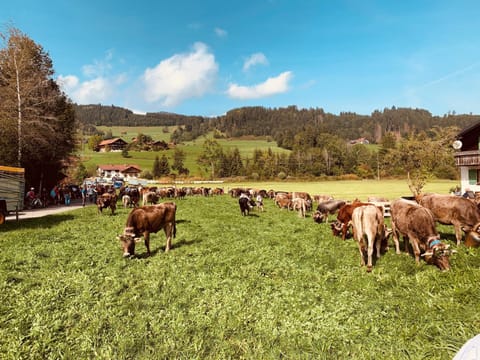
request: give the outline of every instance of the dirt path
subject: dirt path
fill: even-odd
[[[81,200],[76,200],[72,201],[71,205],[67,206],[68,205],[52,205],[48,207],[39,209],[25,210],[20,211],[18,215],[18,219],[20,220],[32,218],[36,218],[54,214],[65,212],[77,209],[82,208]],[[11,214],[6,217],[6,221],[16,221],[16,214]],[[92,206],[88,202],[86,206]]]

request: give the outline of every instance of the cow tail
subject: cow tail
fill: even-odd
[[[173,224],[173,236],[175,239],[176,235],[176,221],[174,221]]]

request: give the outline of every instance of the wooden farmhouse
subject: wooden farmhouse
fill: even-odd
[[[109,179],[117,178],[118,179],[123,179],[127,181],[130,179],[137,179],[141,173],[141,169],[136,165],[115,165],[109,164],[111,165],[98,165],[97,170],[97,175],[104,178]]]
[[[109,139],[101,141],[99,144],[96,150],[97,151],[103,152],[110,151],[122,151],[128,144],[127,142],[120,138],[112,138],[114,139]]]
[[[457,140],[452,145],[456,151],[454,155],[455,161],[455,165],[460,169],[461,185],[461,189],[462,195],[467,189],[473,193],[480,192],[480,122],[464,129],[457,136]]]

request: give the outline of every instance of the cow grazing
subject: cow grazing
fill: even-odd
[[[176,237],[176,204],[172,202],[165,202],[157,205],[145,206],[134,208],[128,216],[123,234],[117,237],[121,242],[124,257],[133,256],[135,253],[135,245],[137,241],[141,241],[139,237],[143,235],[148,256],[151,254],[149,242],[150,240],[150,233],[156,233],[163,228],[166,236],[166,243],[165,252],[169,251],[171,247],[172,236]]]
[[[321,204],[320,203],[332,200],[334,200],[333,196],[325,194],[316,194],[318,195],[313,195],[313,199],[317,204]]]
[[[319,223],[328,221],[328,217],[330,214],[334,214],[342,207],[346,204],[346,202],[342,200],[328,200],[326,201],[320,202],[317,207],[317,209],[313,216],[315,222]]]
[[[116,209],[116,205],[117,199],[116,195],[111,193],[103,193],[102,195],[97,198],[97,203],[96,201],[98,213],[102,213],[103,209],[108,208],[112,209],[111,210],[112,215],[114,215]]]
[[[351,223],[352,216],[353,210],[357,207],[361,206],[370,205],[369,203],[364,203],[359,201],[355,201],[350,204],[346,204],[339,209],[337,216],[337,221],[331,223],[331,226],[334,237],[342,234],[342,240],[346,240],[348,230]]]
[[[157,191],[148,191],[143,194],[143,205],[145,206],[149,204],[152,205],[157,204],[157,203],[159,199],[159,195],[155,192]]]
[[[365,267],[365,255],[367,255],[367,272],[371,272],[373,264],[373,251],[375,246],[377,259],[381,256],[382,244],[388,242],[388,238],[392,231],[387,229],[384,223],[383,211],[378,207],[374,205],[368,205],[357,207],[353,210],[352,216],[353,238],[357,241],[361,259],[361,265]]]
[[[403,235],[405,250],[407,250],[407,239],[409,240],[414,252],[416,264],[419,264],[420,255],[424,257],[426,262],[430,264],[434,264],[442,270],[446,270],[450,269],[449,257],[452,251],[449,250],[449,246],[441,242],[439,234],[436,230],[434,217],[431,211],[413,201],[403,199],[399,199],[391,202],[391,221],[394,240],[397,254],[400,254],[399,241],[399,235]]]
[[[435,221],[447,225],[454,225],[457,245],[460,245],[462,238],[462,230],[466,233],[465,241],[465,245],[476,247],[480,246],[480,213],[475,203],[468,199],[461,197],[439,194],[430,194],[426,195],[421,195],[417,197],[418,203],[432,211]]]
[[[279,208],[284,208],[291,209],[292,202],[291,199],[291,195],[287,193],[278,193],[275,195],[274,202]]]
[[[293,198],[291,201],[291,206],[292,210],[298,211],[298,216],[301,217],[305,218],[307,209],[307,200],[306,200],[302,198]]]
[[[255,202],[252,200],[246,195],[241,195],[238,201],[239,202],[240,210],[242,215],[245,216],[249,215],[250,210],[255,206]]]
[[[124,208],[125,208],[129,207],[131,203],[131,199],[130,196],[125,194],[125,195],[122,196],[122,203]]]

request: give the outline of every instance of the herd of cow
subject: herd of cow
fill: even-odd
[[[450,245],[443,242],[436,228],[436,223],[454,226],[457,246],[461,245],[464,232],[465,234],[464,245],[468,247],[480,247],[480,205],[474,200],[453,195],[431,194],[422,194],[411,200],[400,198],[392,201],[376,198],[369,198],[367,202],[338,200],[328,195],[311,195],[305,192],[284,192],[235,188],[229,190],[228,194],[232,197],[238,198],[241,214],[246,215],[256,206],[263,206],[262,199],[271,198],[279,209],[297,210],[300,217],[306,217],[306,213],[313,210],[313,204],[318,205],[312,215],[313,220],[318,223],[329,222],[333,234],[345,240],[351,234],[358,245],[361,265],[366,267],[368,272],[372,271],[374,256],[378,259],[388,248],[388,240],[392,234],[397,255],[401,253],[399,239],[403,237],[404,252],[409,252],[409,244],[418,265],[422,257],[429,264],[433,264],[442,270],[450,269],[450,255],[456,251],[450,249]],[[223,189],[202,188],[151,188],[147,189],[131,188],[121,188],[119,196],[114,191],[106,191],[97,198],[97,207],[100,214],[104,208],[110,208],[114,214],[118,197],[120,197],[124,207],[133,207],[127,218],[123,234],[119,235],[125,257],[135,255],[135,245],[143,236],[148,255],[150,255],[149,236],[163,229],[166,236],[166,252],[170,251],[172,238],[176,236],[176,204],[170,200],[157,204],[160,199],[167,198],[181,199],[187,195],[224,195]],[[385,225],[385,206],[389,206],[391,229]],[[336,220],[328,221],[330,215],[336,216]],[[138,205],[142,199],[143,206]]]
[[[272,198],[278,207],[298,211],[300,217],[305,217],[305,211],[312,210],[312,203],[317,202],[317,208],[312,217],[314,221],[320,223],[328,221],[329,215],[337,215],[336,220],[329,223],[334,236],[340,236],[345,241],[352,227],[352,236],[358,244],[360,255],[361,265],[366,267],[368,272],[372,271],[374,250],[377,258],[388,249],[388,238],[393,235],[396,253],[401,254],[399,240],[403,236],[404,251],[408,252],[410,243],[417,265],[422,256],[428,264],[433,264],[442,270],[450,269],[449,257],[455,250],[450,249],[450,245],[441,241],[439,233],[436,229],[436,223],[454,226],[457,246],[461,244],[463,231],[465,235],[464,246],[473,247],[480,246],[480,206],[475,200],[452,195],[432,194],[421,194],[414,199],[405,199],[401,198],[390,202],[385,199],[371,198],[366,202],[356,200],[350,203],[324,195],[311,196],[307,193],[301,192],[264,192],[265,196]],[[230,193],[233,197],[245,191],[253,198],[255,190],[237,189]],[[391,229],[387,228],[384,220],[385,216],[384,206],[388,206],[388,213],[391,218]],[[241,202],[240,207],[243,214]]]

